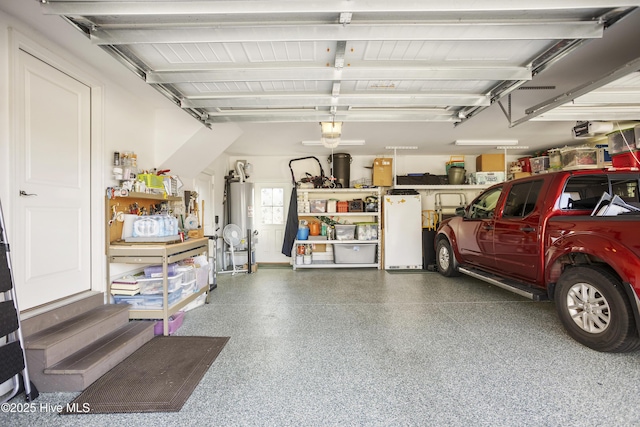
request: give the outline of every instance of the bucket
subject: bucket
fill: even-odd
[[[310,231],[308,227],[300,227],[297,232],[297,240],[307,240],[309,235],[309,231]]]
[[[448,171],[448,183],[451,185],[460,185],[465,183],[465,176],[466,170],[463,168],[455,166],[451,166]]]
[[[333,155],[328,157],[328,162],[332,163],[333,160],[333,176],[336,180],[337,187],[342,188],[349,188],[350,184],[350,165],[352,161],[351,155],[347,153],[334,153]]]

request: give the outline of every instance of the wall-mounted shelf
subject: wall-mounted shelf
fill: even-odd
[[[367,216],[378,217],[380,212],[345,212],[323,213],[307,213],[299,212],[298,215],[300,217],[338,217],[336,216],[345,217]]]
[[[404,189],[427,190],[483,190],[489,187],[486,185],[454,185],[445,184],[441,185],[397,185],[392,188],[399,189]]]

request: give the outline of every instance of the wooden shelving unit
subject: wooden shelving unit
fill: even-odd
[[[167,335],[169,330],[168,320],[170,316],[181,309],[201,295],[209,291],[209,286],[204,286],[196,292],[185,296],[170,306],[168,302],[168,286],[167,281],[169,264],[202,254],[208,257],[209,238],[188,238],[185,242],[165,243],[128,243],[121,240],[122,222],[114,221],[111,225],[107,225],[107,245],[106,249],[107,263],[107,294],[111,297],[111,289],[110,264],[115,263],[150,265],[162,265],[163,271],[163,305],[161,309],[129,309],[129,319],[162,319],[164,334]],[[148,209],[152,205],[162,201],[175,202],[181,202],[183,198],[170,196],[164,197],[157,195],[142,193],[130,193],[129,196],[107,198],[106,204],[107,212],[107,220],[111,218],[115,206],[117,212],[124,212],[129,205],[135,203]]]

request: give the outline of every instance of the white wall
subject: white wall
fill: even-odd
[[[225,168],[225,172],[234,168],[236,160],[245,160],[253,165],[253,172],[248,181],[256,183],[279,181],[292,182],[289,162],[296,157],[270,156],[245,156],[241,157],[229,156],[225,161],[221,158],[216,169]],[[395,161],[397,175],[406,175],[410,173],[429,173],[435,175],[446,175],[446,162],[451,161],[450,156],[419,156],[411,155],[409,150],[398,150]],[[421,190],[424,210],[435,210],[435,193],[455,193],[448,195],[441,195],[441,204],[448,205],[456,203],[460,198],[458,194],[463,194],[467,203],[481,191],[477,189],[469,190],[462,190],[453,187],[449,190]],[[355,181],[362,178],[372,179],[372,172],[370,168],[376,156],[354,156],[350,168],[350,181]],[[296,161],[291,164],[297,181],[307,172],[317,176],[319,172],[318,163],[313,159]],[[475,163],[476,156],[464,156],[466,173],[476,172]],[[327,177],[330,173],[330,166],[327,160],[328,153],[315,155],[320,161]],[[517,161],[517,156],[507,155],[507,161]]]
[[[93,186],[92,203],[100,207],[95,214],[93,247],[97,255],[96,268],[99,273],[94,282],[99,283],[105,282],[103,276],[104,256],[103,252],[106,221],[104,217],[104,188],[117,184],[112,175],[113,152],[134,151],[137,155],[139,169],[153,169],[159,165],[159,158],[166,158],[162,148],[171,153],[184,141],[174,138],[171,145],[158,149],[156,128],[158,123],[157,110],[163,108],[163,132],[174,136],[179,134],[186,120],[193,127],[200,128],[204,127],[139,80],[142,92],[150,92],[148,96],[141,96],[140,92],[130,88],[131,81],[126,79],[117,82],[104,75],[91,63],[83,61],[81,52],[72,54],[39,34],[37,30],[29,27],[17,19],[0,11],[0,91],[3,95],[0,99],[0,198],[5,216],[9,238],[12,234],[11,224],[12,200],[17,192],[12,171],[11,112],[10,86],[11,82],[12,51],[11,32],[18,32],[20,37],[28,40],[49,58],[67,64],[78,74],[73,77],[90,76],[90,85],[102,92],[102,102],[97,109],[101,111],[93,125],[99,131],[92,145],[92,157],[98,182]],[[112,271],[116,274],[133,266],[116,266]],[[196,182],[187,180],[188,188],[194,188]],[[86,39],[86,49],[96,50]],[[208,164],[214,159],[205,159],[204,165]],[[177,129],[171,130],[172,125]]]

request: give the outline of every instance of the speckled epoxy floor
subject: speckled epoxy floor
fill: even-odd
[[[61,416],[43,410],[22,414],[0,413],[0,425],[187,426],[549,426],[640,426],[640,409],[636,401],[640,387],[640,354],[602,354],[581,346],[566,335],[556,317],[552,302],[536,303],[470,278],[445,279],[436,273],[394,274],[371,269],[299,270],[260,268],[256,274],[220,275],[210,304],[188,312],[178,335],[231,336],[230,340],[179,413],[88,415]],[[44,393],[35,401],[37,405],[65,405],[76,393]],[[23,395],[13,401],[23,402]]]

